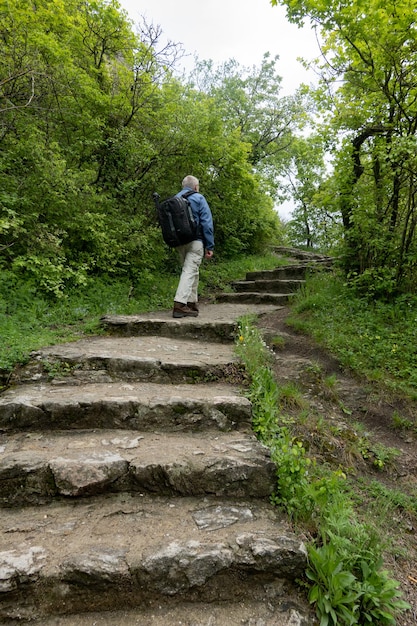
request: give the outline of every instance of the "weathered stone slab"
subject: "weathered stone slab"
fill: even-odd
[[[258,591],[259,599],[254,600],[250,598],[234,603],[189,603],[183,602],[179,604],[173,602],[171,606],[157,604],[151,608],[135,609],[63,616],[32,622],[33,626],[170,626],[178,625],[187,626],[312,626],[317,625],[308,606],[300,601],[287,586],[287,597],[285,603],[281,601],[280,594],[275,593],[274,585],[266,585]]]
[[[0,516],[0,622],[76,626],[96,625],[189,626],[310,626],[315,622],[294,582],[306,569],[306,552],[301,540],[291,533],[289,522],[267,502],[275,484],[276,470],[267,451],[250,432],[251,404],[237,389],[246,380],[233,349],[239,318],[248,315],[260,316],[277,310],[288,298],[279,282],[284,274],[273,276],[275,294],[271,292],[271,274],[253,280],[257,292],[220,296],[215,304],[202,304],[198,318],[175,320],[170,310],[131,316],[105,316],[101,321],[108,335],[39,350],[28,365],[16,371],[10,388],[0,396],[0,501],[4,504]],[[242,290],[247,291],[247,282],[242,280]]]
[[[283,294],[288,294],[294,292],[306,283],[304,280],[286,279],[270,279],[268,280],[264,279],[262,280],[254,280],[236,281],[232,283],[233,288],[238,292],[253,292]]]
[[[16,549],[13,548],[0,552],[0,595],[15,590],[31,581],[35,581],[40,575],[46,556],[46,550],[38,546],[31,546],[26,549],[22,548]]]
[[[70,383],[75,381],[110,382],[114,380],[137,381],[168,383],[195,382],[207,379],[212,380],[224,378],[233,366],[239,368],[239,362],[234,352],[232,344],[208,343],[179,338],[175,339],[164,337],[109,337],[97,336],[70,343],[66,343],[44,348],[33,353],[31,363],[16,370],[12,378],[12,382],[26,383],[53,380]]]
[[[322,265],[320,264],[331,265],[334,263],[335,257],[308,250],[301,250],[297,248],[282,246],[274,246],[273,249],[276,254],[281,255],[287,258],[296,260],[294,261],[301,264],[307,263],[313,266]]]
[[[77,497],[82,496],[92,496],[107,492],[131,492],[179,495],[192,495],[213,494],[219,496],[267,498],[274,491],[276,469],[270,458],[269,451],[252,436],[239,433],[205,434],[156,434],[127,431],[104,430],[99,432],[58,433],[40,434],[36,437],[17,435],[2,439],[3,454],[0,458],[0,504],[4,506],[43,503],[55,496]]]
[[[161,311],[135,315],[106,315],[101,318],[101,322],[106,331],[114,335],[125,336],[139,335],[143,336],[152,335],[174,338],[180,337],[209,342],[231,342],[236,338],[238,318],[247,315],[262,315],[276,309],[275,305],[265,304],[261,306],[249,302],[234,304],[225,303],[219,304],[201,304],[199,317],[176,319],[172,318],[172,311]]]
[[[75,505],[58,503],[42,508],[30,507],[18,510],[3,510],[0,519],[0,578],[3,591],[0,595],[0,620],[7,621],[17,616],[35,619],[52,614],[149,606],[151,602],[164,603],[176,598],[180,601],[217,603],[247,601],[266,587],[284,579],[286,583],[281,583],[281,602],[288,600],[286,588],[303,572],[306,565],[306,549],[277,511],[269,504],[247,499],[191,498],[134,497],[125,495],[97,498],[94,503],[82,501]],[[230,506],[250,512],[235,519],[220,523],[229,516]],[[212,523],[205,527],[199,526],[194,519],[212,515]],[[222,516],[222,507],[226,507],[226,514]]]
[[[295,264],[293,265],[283,266],[270,270],[263,270],[246,272],[246,281],[269,280],[304,280],[306,273],[309,266],[306,264]]]
[[[218,295],[217,298],[220,303],[235,303],[237,304],[249,302],[261,305],[266,304],[285,305],[288,301],[291,294],[272,293],[250,292],[237,293],[223,293]]]
[[[76,386],[41,383],[16,386],[0,395],[0,430],[10,432],[29,429],[35,431],[55,429],[121,428],[143,430],[185,431],[190,429],[194,431],[209,430],[249,430],[251,421],[251,402],[241,394],[236,386],[221,384],[166,385],[147,383],[122,382],[88,384]]]

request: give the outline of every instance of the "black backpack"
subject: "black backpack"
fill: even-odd
[[[159,223],[161,227],[163,238],[167,245],[173,248],[186,244],[198,238],[199,228],[194,218],[188,197],[195,192],[190,190],[182,195],[171,197],[159,203],[159,195],[155,192],[153,196],[158,215]]]

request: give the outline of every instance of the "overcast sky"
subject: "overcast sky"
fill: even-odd
[[[271,7],[269,0],[203,0],[198,3],[194,0],[119,0],[121,5],[128,13],[133,22],[139,22],[142,15],[148,22],[161,27],[164,37],[176,43],[181,43],[190,56],[187,69],[193,68],[193,58],[196,54],[200,60],[212,60],[217,64],[233,58],[244,67],[260,66],[264,53],[269,51],[272,56],[278,55],[277,73],[283,78],[281,95],[292,94],[301,83],[313,83],[315,79],[313,72],[306,72],[297,60],[300,56],[310,61],[318,55],[319,51],[314,32],[308,27],[301,29],[287,21],[284,10],[281,6]],[[288,219],[291,214],[291,205],[286,203],[277,209],[281,217]]]
[[[318,55],[318,47],[313,31],[307,27],[300,29],[286,20],[284,7],[271,7],[269,0],[195,0],[119,0],[123,8],[127,10],[131,19],[137,23],[143,15],[148,22],[161,26],[164,36],[173,42],[181,43],[190,57],[190,68],[195,53],[201,61],[211,59],[216,63],[221,63],[233,57],[243,66],[260,66],[264,52],[269,52],[280,57],[277,68],[279,75],[283,77],[283,93],[292,93],[301,82],[314,82],[314,75],[305,71],[297,60],[300,56],[310,60]]]

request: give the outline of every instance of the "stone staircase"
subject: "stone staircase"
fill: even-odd
[[[305,284],[306,273],[315,271],[319,268],[323,270],[330,269],[333,265],[333,259],[327,256],[286,248],[277,248],[275,251],[293,255],[296,260],[292,264],[278,267],[272,270],[247,272],[245,280],[232,282],[233,291],[220,294],[216,297],[218,302],[286,305],[296,291]]]
[[[288,520],[268,502],[275,485],[276,470],[265,447],[257,441],[251,430],[251,405],[241,392],[244,376],[233,346],[238,317],[249,314],[261,316],[278,307],[262,295],[281,294],[298,286],[301,279],[288,268],[266,273],[252,273],[236,287],[236,296],[256,293],[255,304],[221,295],[216,304],[203,305],[198,318],[174,320],[170,311],[130,316],[107,316],[102,319],[103,335],[45,348],[33,354],[30,363],[15,370],[9,387],[0,397],[0,623],[85,626],[89,625],[196,626],[298,626],[316,623],[295,582],[306,568],[306,552],[301,538],[295,535]]]

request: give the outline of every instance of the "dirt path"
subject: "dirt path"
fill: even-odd
[[[259,325],[272,343],[276,357],[274,369],[277,380],[281,385],[296,384],[308,406],[308,422],[299,426],[299,434],[314,455],[336,467],[342,465],[349,470],[350,477],[354,483],[375,481],[390,489],[416,497],[417,481],[417,438],[415,432],[394,427],[393,417],[396,413],[408,420],[416,422],[416,406],[394,398],[383,398],[372,386],[363,383],[348,372],[344,371],[336,360],[310,338],[292,329],[287,322],[291,310],[286,306],[261,318]],[[387,557],[386,565],[400,584],[405,598],[413,608],[397,620],[398,626],[415,626],[417,622],[417,520],[405,511],[397,507],[386,512],[386,523],[390,529],[395,549]],[[296,415],[298,410],[287,406],[287,412]],[[379,458],[385,465],[381,468],[376,467]],[[274,337],[282,337],[281,341],[273,341]],[[365,453],[365,442],[369,442],[369,447]]]

